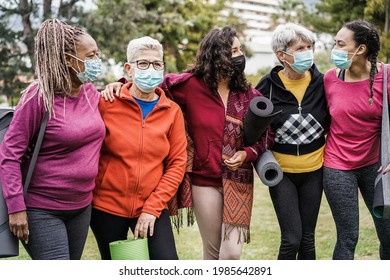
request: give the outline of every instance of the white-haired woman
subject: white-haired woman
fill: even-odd
[[[313,55],[315,40],[313,33],[302,26],[291,23],[287,23],[277,27],[273,34],[271,44],[275,54],[282,65],[274,67],[271,72],[261,79],[256,88],[272,101],[276,110],[283,110],[282,114],[271,125],[275,132],[275,141],[272,151],[283,171],[283,179],[279,184],[269,189],[281,231],[281,241],[278,259],[315,259],[315,229],[321,201],[323,188],[322,182],[324,145],[325,141],[324,132],[327,125],[328,113],[323,84],[323,76],[313,63]]]
[[[94,195],[91,227],[95,235],[102,259],[111,259],[109,243],[113,241],[127,239],[130,228],[136,238],[148,238],[148,243],[150,259],[157,260],[178,259],[167,204],[176,192],[184,175],[187,157],[186,152],[186,139],[183,115],[179,106],[166,97],[163,90],[157,87],[163,80],[164,65],[162,45],[156,40],[146,36],[129,41],[127,52],[127,61],[124,65],[124,70],[133,81],[125,84],[121,89],[118,97],[112,102],[105,102],[103,98],[98,106],[106,128],[107,134],[102,146],[98,173]]]

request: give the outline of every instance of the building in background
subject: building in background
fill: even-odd
[[[227,3],[227,9],[222,12],[227,17],[230,11],[239,17],[241,21],[246,23],[247,27],[244,33],[245,38],[244,39],[246,47],[252,51],[252,56],[248,58],[245,73],[251,75],[256,74],[261,69],[274,66],[277,61],[276,57],[274,55],[270,45],[272,33],[272,16],[277,13],[279,5],[279,0],[241,0],[237,1],[231,1]]]

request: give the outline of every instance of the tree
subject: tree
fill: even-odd
[[[335,34],[342,26],[346,22],[364,17],[364,9],[366,4],[366,0],[351,0],[347,1],[343,0],[321,0],[315,7],[317,11],[307,16],[307,21],[313,26],[316,31],[330,33]]]
[[[29,70],[29,68],[23,58],[24,58],[25,54],[21,50],[19,44],[21,41],[22,32],[13,31],[7,27],[7,23],[4,22],[4,17],[0,21],[0,90],[0,94],[5,95],[9,98],[16,92],[20,92],[24,86],[26,82],[23,78],[23,73],[27,73]]]
[[[52,0],[15,0],[13,1],[4,1],[0,3],[0,82],[0,92],[9,96],[15,96],[19,94],[21,89],[25,87],[28,82],[33,76],[35,66],[34,55],[34,40],[37,30],[44,19],[52,17],[56,17],[69,22],[78,20],[74,16],[81,12],[80,8],[76,7],[76,3],[83,1],[79,0],[60,0],[58,6],[55,6]],[[16,26],[10,28],[10,22],[13,22]]]
[[[302,0],[279,0],[279,5],[276,13],[272,15],[272,29],[276,27],[277,25],[288,22],[298,23],[302,24],[305,20],[305,15],[308,13],[306,8],[303,3]]]
[[[349,1],[339,0],[321,0],[321,2],[316,5],[317,12],[307,17],[309,22],[316,30],[329,33],[334,34],[342,27],[342,25],[352,20],[361,19],[369,20],[375,24],[381,36],[381,45],[382,43],[381,51],[378,58],[386,62],[390,61],[390,34],[389,30],[390,10],[390,0],[353,0]]]
[[[374,23],[380,31],[381,37],[382,50],[380,55],[380,59],[389,62],[390,60],[390,34],[389,30],[390,16],[390,0],[367,0],[367,4],[364,11],[364,14],[366,18]]]
[[[97,41],[98,45],[106,59],[111,58],[117,63],[126,61],[126,46],[130,40],[142,36],[150,36],[160,41],[164,47],[164,56],[167,63],[167,71],[172,72],[176,72],[185,69],[195,56],[196,51],[199,43],[202,38],[211,28],[229,23],[238,23],[238,21],[231,18],[227,19],[222,18],[219,13],[224,6],[225,1],[221,0],[214,1],[213,5],[209,1],[199,0],[167,0],[163,1],[159,0],[97,0],[97,9],[91,12],[88,16],[81,19],[82,25],[87,27],[88,31]]]

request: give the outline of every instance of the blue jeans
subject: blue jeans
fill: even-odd
[[[91,205],[81,209],[65,211],[40,209],[32,208],[27,209],[29,229],[29,243],[24,245],[26,250],[32,259],[37,260],[77,260],[81,259],[82,254],[88,234],[91,214]]]

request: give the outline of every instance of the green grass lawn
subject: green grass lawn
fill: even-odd
[[[255,183],[255,195],[251,228],[251,243],[244,245],[242,260],[272,260],[276,259],[279,245],[280,235],[275,213],[270,198],[267,187],[261,184],[257,177]],[[317,259],[327,260],[331,259],[336,236],[335,228],[331,213],[324,195],[323,198],[317,225],[316,236],[316,243]],[[379,245],[372,220],[362,200],[360,202],[360,237],[355,256],[356,259],[379,259],[378,250]],[[194,226],[181,228],[179,235],[175,230],[175,236],[179,258],[183,260],[198,260],[202,258],[202,245],[196,222]],[[83,254],[82,259],[87,260],[95,260],[100,259],[95,239],[91,231],[88,237],[86,246]],[[21,245],[20,256],[8,259],[21,259],[25,260],[30,258]]]

